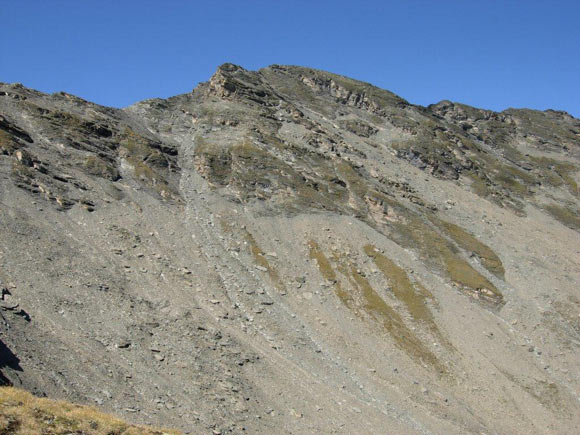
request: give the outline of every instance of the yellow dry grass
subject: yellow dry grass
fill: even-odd
[[[341,302],[358,316],[362,318],[370,318],[383,327],[392,337],[396,346],[400,348],[412,358],[420,361],[424,364],[433,366],[440,374],[447,375],[447,369],[420,339],[406,326],[402,317],[381,296],[372,286],[368,280],[360,273],[357,264],[349,261],[339,254],[333,254],[333,260],[337,265],[337,269],[346,279],[347,286],[343,287],[331,263],[319,245],[311,239],[308,243],[310,258],[315,260],[321,274],[325,279],[333,284],[336,293]]]
[[[180,434],[181,432],[174,430],[159,429],[127,423],[113,416],[103,413],[92,407],[73,404],[68,402],[39,398],[25,391],[10,387],[0,387],[0,435],[17,434],[22,435],[53,434],[122,435],[147,435]]]
[[[431,221],[446,232],[458,246],[467,251],[475,253],[480,259],[484,267],[490,272],[500,279],[505,279],[505,270],[500,259],[494,251],[475,237],[457,225],[432,217]]]
[[[406,309],[414,320],[424,323],[439,340],[443,344],[449,348],[453,348],[451,344],[440,331],[430,310],[427,303],[427,299],[435,300],[433,296],[424,286],[417,282],[411,282],[405,270],[398,266],[393,261],[382,254],[372,245],[365,245],[364,251],[381,271],[390,284],[394,296],[405,305]]]
[[[271,265],[260,248],[252,234],[246,231],[245,233],[246,239],[249,245],[251,253],[258,266],[265,268],[271,280],[277,289],[285,294],[286,290],[284,283],[276,269]]]

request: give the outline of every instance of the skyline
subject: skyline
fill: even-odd
[[[0,0],[1,38],[11,50],[0,62],[0,82],[17,82],[46,93],[64,91],[102,105],[123,107],[148,98],[165,98],[190,91],[200,82],[207,81],[221,63],[232,62],[252,71],[273,64],[299,65],[324,70],[367,82],[393,92],[412,103],[426,106],[445,99],[499,112],[510,107],[563,110],[580,118],[580,55],[580,31],[574,22],[580,14],[580,5],[567,1],[546,3],[538,1],[477,2],[453,0],[434,3],[425,1],[395,2],[363,1],[355,5],[344,1],[321,1],[314,4],[298,1],[275,4],[262,1],[213,3],[170,1],[161,6],[159,2],[130,0],[117,4],[112,1],[78,3],[69,0],[12,2]]]

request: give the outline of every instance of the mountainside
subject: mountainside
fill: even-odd
[[[146,100],[124,109],[102,107],[65,93],[47,95],[16,84],[0,84],[0,340],[2,381],[48,397],[95,405],[130,421],[180,429],[194,433],[562,433],[578,433],[580,424],[580,121],[564,112],[511,109],[499,113],[445,101],[423,108],[369,84],[309,68],[273,65],[255,72],[224,63],[210,79],[189,93],[170,98]]]

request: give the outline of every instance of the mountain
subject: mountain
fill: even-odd
[[[499,113],[445,101],[423,108],[369,84],[310,68],[274,65],[254,72],[226,63],[192,92],[167,99],[150,99],[122,109],[103,107],[62,92],[48,95],[14,84],[0,84],[0,252],[2,381],[40,395],[96,406],[130,421],[180,429],[194,433],[561,433],[577,433],[580,423],[580,233],[580,121],[564,112],[509,109]]]

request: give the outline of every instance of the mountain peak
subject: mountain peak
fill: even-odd
[[[225,72],[230,72],[241,71],[246,71],[241,66],[230,63],[224,63],[218,67],[218,71]]]
[[[395,433],[542,433],[547,426],[554,433],[573,433],[579,424],[580,409],[574,393],[580,386],[571,371],[580,364],[577,291],[580,235],[580,121],[560,112],[511,109],[499,113],[445,100],[428,107],[415,106],[387,90],[343,76],[304,67],[274,65],[253,72],[226,62],[191,94],[145,101],[123,109],[106,108],[63,93],[49,95],[12,85],[0,85],[0,280],[1,380],[53,398],[96,404],[131,421],[204,433],[328,433],[333,431],[382,433],[387,426]],[[517,412],[498,413],[508,402]]]

